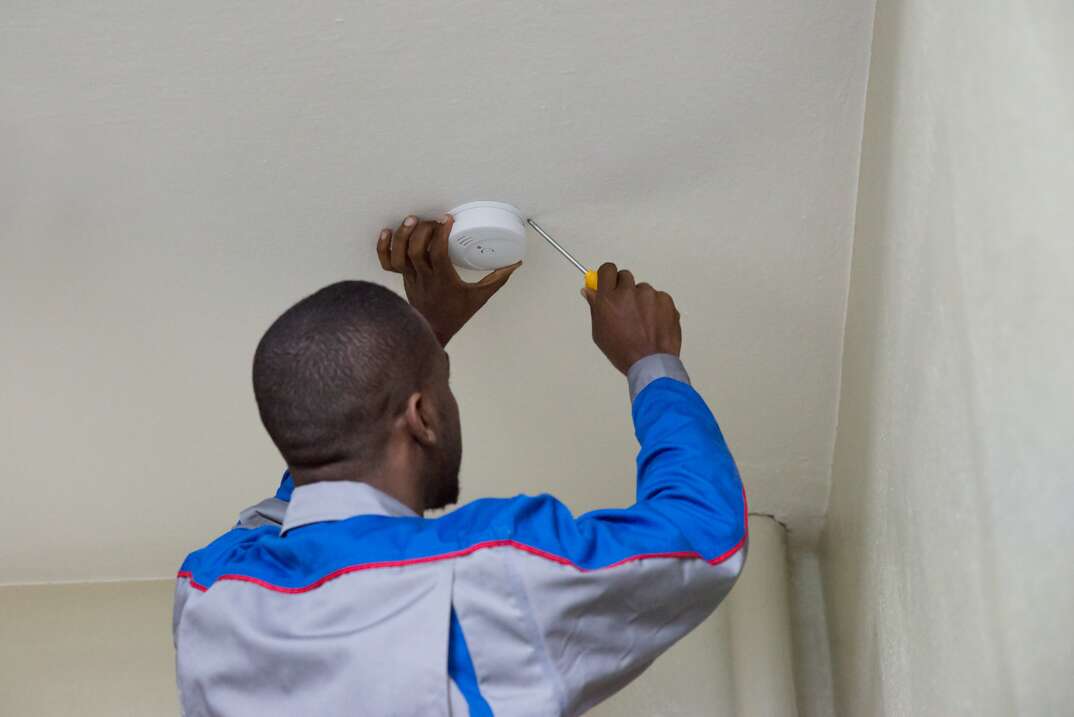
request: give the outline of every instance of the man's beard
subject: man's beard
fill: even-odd
[[[446,435],[442,450],[438,452],[434,460],[427,463],[427,473],[423,482],[424,506],[426,510],[435,510],[444,508],[457,502],[460,494],[459,470],[461,465],[461,456],[462,448],[460,431],[456,431],[449,435]]]

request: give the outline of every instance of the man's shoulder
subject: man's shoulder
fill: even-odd
[[[345,573],[384,567],[403,567],[463,556],[482,548],[532,539],[535,535],[554,534],[557,521],[572,519],[568,510],[550,494],[477,499],[434,519],[362,515],[343,520],[306,525],[280,536],[279,527],[271,524],[250,528],[239,525],[187,557],[179,572],[180,580],[189,580],[192,586],[204,590],[220,580],[240,580],[288,592],[304,591]]]
[[[519,524],[550,519],[569,511],[564,504],[549,493],[521,494],[510,497],[498,497],[481,498],[461,505],[450,512],[434,520],[461,537],[468,535],[484,535],[492,537],[502,536],[513,531]]]

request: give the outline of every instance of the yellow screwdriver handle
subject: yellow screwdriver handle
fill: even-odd
[[[597,290],[598,280],[598,271],[590,270],[585,273],[584,281],[586,289]]]

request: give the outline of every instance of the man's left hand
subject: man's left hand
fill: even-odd
[[[394,234],[390,229],[381,230],[376,249],[384,270],[402,274],[407,299],[428,321],[442,346],[504,285],[521,262],[494,271],[477,282],[469,283],[462,280],[449,258],[448,240],[453,222],[451,215],[445,215],[438,220],[420,220],[413,215],[406,217]]]

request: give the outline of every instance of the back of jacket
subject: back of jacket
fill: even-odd
[[[747,525],[745,498],[735,465],[712,414],[691,386],[668,377],[650,382],[632,402],[638,442],[637,502],[629,508],[601,510],[577,516],[549,495],[477,500],[436,519],[425,519],[367,484],[316,483],[293,489],[287,476],[277,495],[244,512],[238,526],[186,559],[177,582],[174,622],[178,686],[185,715],[577,715],[605,699],[642,672],[662,652],[705,619],[730,590],[744,563]]]

